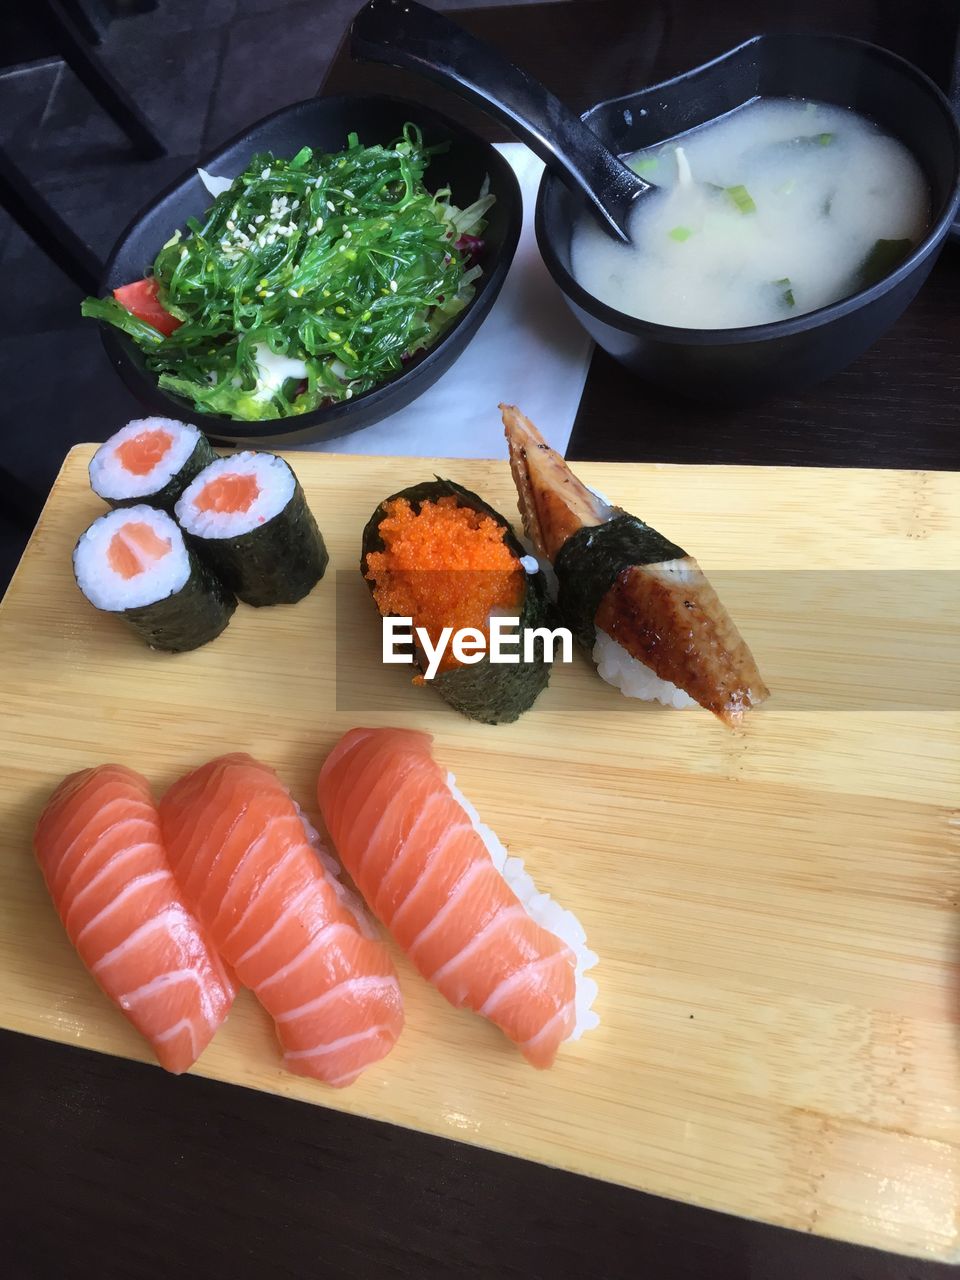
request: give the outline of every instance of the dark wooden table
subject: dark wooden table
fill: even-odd
[[[0,1032],[0,1272],[14,1280],[38,1277],[230,1277],[311,1277],[483,1277],[532,1280],[933,1280],[954,1270],[813,1238],[684,1206],[426,1136],[287,1101]],[[847,371],[803,398],[770,402],[756,409],[719,412],[696,407],[641,386],[599,353],[594,360],[569,452],[579,458],[944,468],[960,468],[960,252],[948,249],[920,296],[892,333]],[[584,0],[463,12],[463,23],[506,50],[577,108],[694,65],[760,30],[818,28],[867,37],[900,51],[945,85],[950,77],[957,16],[955,0],[649,0]],[[387,70],[353,67],[342,50],[324,88],[382,87],[436,103],[444,96]],[[497,137],[497,129],[445,98],[443,105]]]

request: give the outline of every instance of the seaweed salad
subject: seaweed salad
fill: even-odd
[[[299,414],[363,393],[395,375],[416,352],[431,345],[473,297],[484,218],[495,197],[483,191],[466,210],[452,204],[449,188],[430,193],[422,178],[438,148],[425,147],[419,129],[407,123],[402,137],[389,145],[362,146],[353,132],[344,151],[320,154],[305,146],[290,160],[259,153],[216,199],[201,219],[188,219],[186,236],[179,229],[158,252],[150,277],[116,290],[113,298],[84,300],[82,313],[117,326],[138,344],[160,387],[185,397],[196,409],[242,420],[275,419]]]

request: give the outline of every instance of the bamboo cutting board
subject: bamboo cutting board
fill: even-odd
[[[555,669],[549,689],[517,725],[492,728],[465,721],[399,667],[381,667],[379,621],[356,571],[361,527],[381,497],[437,471],[475,489],[506,514],[516,510],[506,463],[297,455],[293,460],[331,550],[331,571],[298,607],[239,611],[224,636],[193,655],[156,655],[85,603],[71,582],[70,553],[79,531],[103,509],[86,487],[87,445],[69,455],[0,614],[0,1024],[8,1028],[145,1061],[149,1050],[92,984],[63,934],[29,850],[32,827],[48,793],[65,773],[112,758],[134,765],[162,791],[179,773],[224,750],[247,750],[275,766],[314,819],[316,770],[340,733],[357,724],[403,724],[432,731],[438,757],[543,887],[581,916],[598,965],[600,1027],[539,1074],[486,1022],[451,1008],[398,957],[408,1025],[394,1053],[344,1092],[282,1072],[268,1020],[246,991],[195,1070],[204,1075],[420,1129],[698,1204],[883,1248],[947,1259],[960,1257],[960,682],[958,678],[960,474],[592,464],[577,467],[582,477],[698,555],[747,638],[774,694],[737,734],[698,709],[679,712],[629,702],[600,682],[583,659]]]

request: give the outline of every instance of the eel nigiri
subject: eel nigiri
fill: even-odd
[[[185,905],[162,845],[159,816],[146,780],[122,765],[108,764],[71,775],[56,789],[39,819],[34,838],[35,852],[52,898],[73,945],[97,983],[152,1045],[161,1066],[174,1073],[184,1072],[195,1062],[229,1012],[235,993],[234,984],[198,922]]]
[[[535,1067],[550,1067],[561,1044],[596,1025],[598,1019],[591,1009],[597,984],[583,974],[598,958],[587,949],[584,931],[574,915],[537,890],[519,859],[511,858],[432,756],[430,735],[400,729],[356,729],[347,733],[328,756],[319,775],[318,794],[323,818],[340,857],[367,902],[417,968],[454,1006],[467,1007],[494,1022]]]
[[[247,755],[234,753],[213,760],[177,781],[160,802],[161,823],[171,861],[186,897],[224,957],[273,1018],[287,1068],[336,1086],[345,1086],[392,1049],[404,1021],[398,979],[386,948],[364,915],[362,906],[334,876],[333,865],[274,771]]]
[[[733,727],[746,710],[770,696],[752,654],[695,559],[644,522],[606,501],[576,478],[560,455],[548,446],[532,423],[514,406],[500,404],[524,529],[539,553],[554,565],[559,585],[558,608],[576,638],[591,653],[601,676],[627,694],[678,706],[698,703]]]

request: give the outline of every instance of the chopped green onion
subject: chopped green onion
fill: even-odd
[[[673,240],[679,242],[683,242],[690,238],[693,233],[689,227],[680,225],[675,227],[668,232],[669,237]]]
[[[791,281],[789,277],[784,277],[773,282],[781,291],[781,297],[783,301],[787,306],[792,307],[796,305],[793,291]]]
[[[642,156],[632,158],[628,163],[628,167],[632,169],[638,176],[646,176],[656,171],[659,165],[659,156]]]
[[[829,132],[824,132],[819,134],[817,140],[821,146],[828,146],[834,141],[834,134]]]
[[[744,185],[740,184],[725,188],[726,193],[742,214],[748,214],[756,212],[756,204]]]

